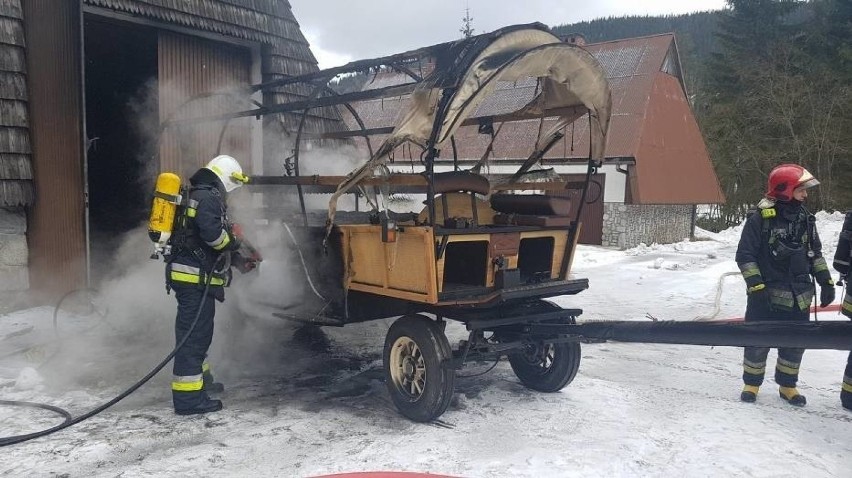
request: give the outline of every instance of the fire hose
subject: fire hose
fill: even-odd
[[[186,333],[171,352],[156,366],[146,375],[127,389],[111,400],[75,418],[66,410],[50,405],[32,402],[7,400],[0,400],[0,405],[6,405],[45,409],[61,415],[66,418],[64,422],[51,428],[27,434],[4,437],[0,437],[0,447],[9,446],[45,436],[57,432],[86,420],[104,411],[130,395],[147,382],[168,364],[183,346],[191,335],[199,320],[204,302],[208,297],[209,288],[212,280],[212,274],[206,274],[208,278],[205,283],[204,292],[196,314]],[[225,255],[221,255],[213,266],[214,271]],[[57,307],[61,305],[61,300]]]
[[[714,308],[712,314],[704,316],[698,316],[691,320],[696,321],[709,321],[714,319],[719,314],[721,307],[721,298],[723,287],[724,279],[729,276],[741,276],[741,271],[729,271],[721,274],[718,280],[714,302]]]

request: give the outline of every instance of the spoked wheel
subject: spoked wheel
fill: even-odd
[[[569,384],[577,374],[581,357],[581,348],[579,343],[551,343],[538,341],[525,344],[522,350],[509,355],[509,362],[514,372],[521,382],[528,388],[543,392],[557,392]]]
[[[395,405],[403,415],[415,421],[422,422],[433,420],[443,414],[449,405],[454,388],[455,370],[444,366],[444,362],[452,357],[450,345],[438,323],[424,316],[414,315],[401,317],[391,326],[386,337],[383,355],[387,389]]]

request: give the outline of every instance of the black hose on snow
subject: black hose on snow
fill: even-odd
[[[134,392],[147,382],[171,361],[179,349],[185,344],[195,327],[200,317],[204,302],[207,298],[210,285],[213,276],[211,272],[206,282],[203,297],[197,313],[186,334],[169,354],[153,369],[146,375],[126,390],[111,400],[76,418],[72,418],[69,412],[58,407],[30,402],[0,400],[0,405],[26,406],[32,408],[40,408],[52,411],[67,418],[62,424],[40,431],[27,434],[5,437],[0,437],[0,447],[13,445],[51,434],[81,422],[98,414],[114,405]],[[215,270],[219,260],[215,263],[213,269]],[[62,300],[70,294],[66,294]],[[224,258],[223,254],[219,259]]]

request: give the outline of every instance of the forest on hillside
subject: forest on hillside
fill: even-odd
[[[676,34],[691,102],[698,118],[727,201],[713,219],[717,228],[739,223],[749,208],[764,194],[767,172],[780,163],[800,163],[822,182],[808,201],[812,209],[843,210],[852,208],[852,31],[852,3],[848,0],[728,0],[728,8],[722,11],[660,17],[630,17],[610,18],[553,27],[556,34],[582,33],[589,43],[669,32]]]

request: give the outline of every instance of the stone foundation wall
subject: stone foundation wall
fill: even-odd
[[[28,263],[28,248],[26,236],[26,216],[24,210],[0,208],[0,292],[10,292],[25,291],[29,289]]]
[[[678,242],[691,237],[692,233],[692,205],[629,205],[617,203],[604,203],[602,246],[618,247],[622,249],[635,247],[641,243],[650,244],[655,243],[664,244]]]

